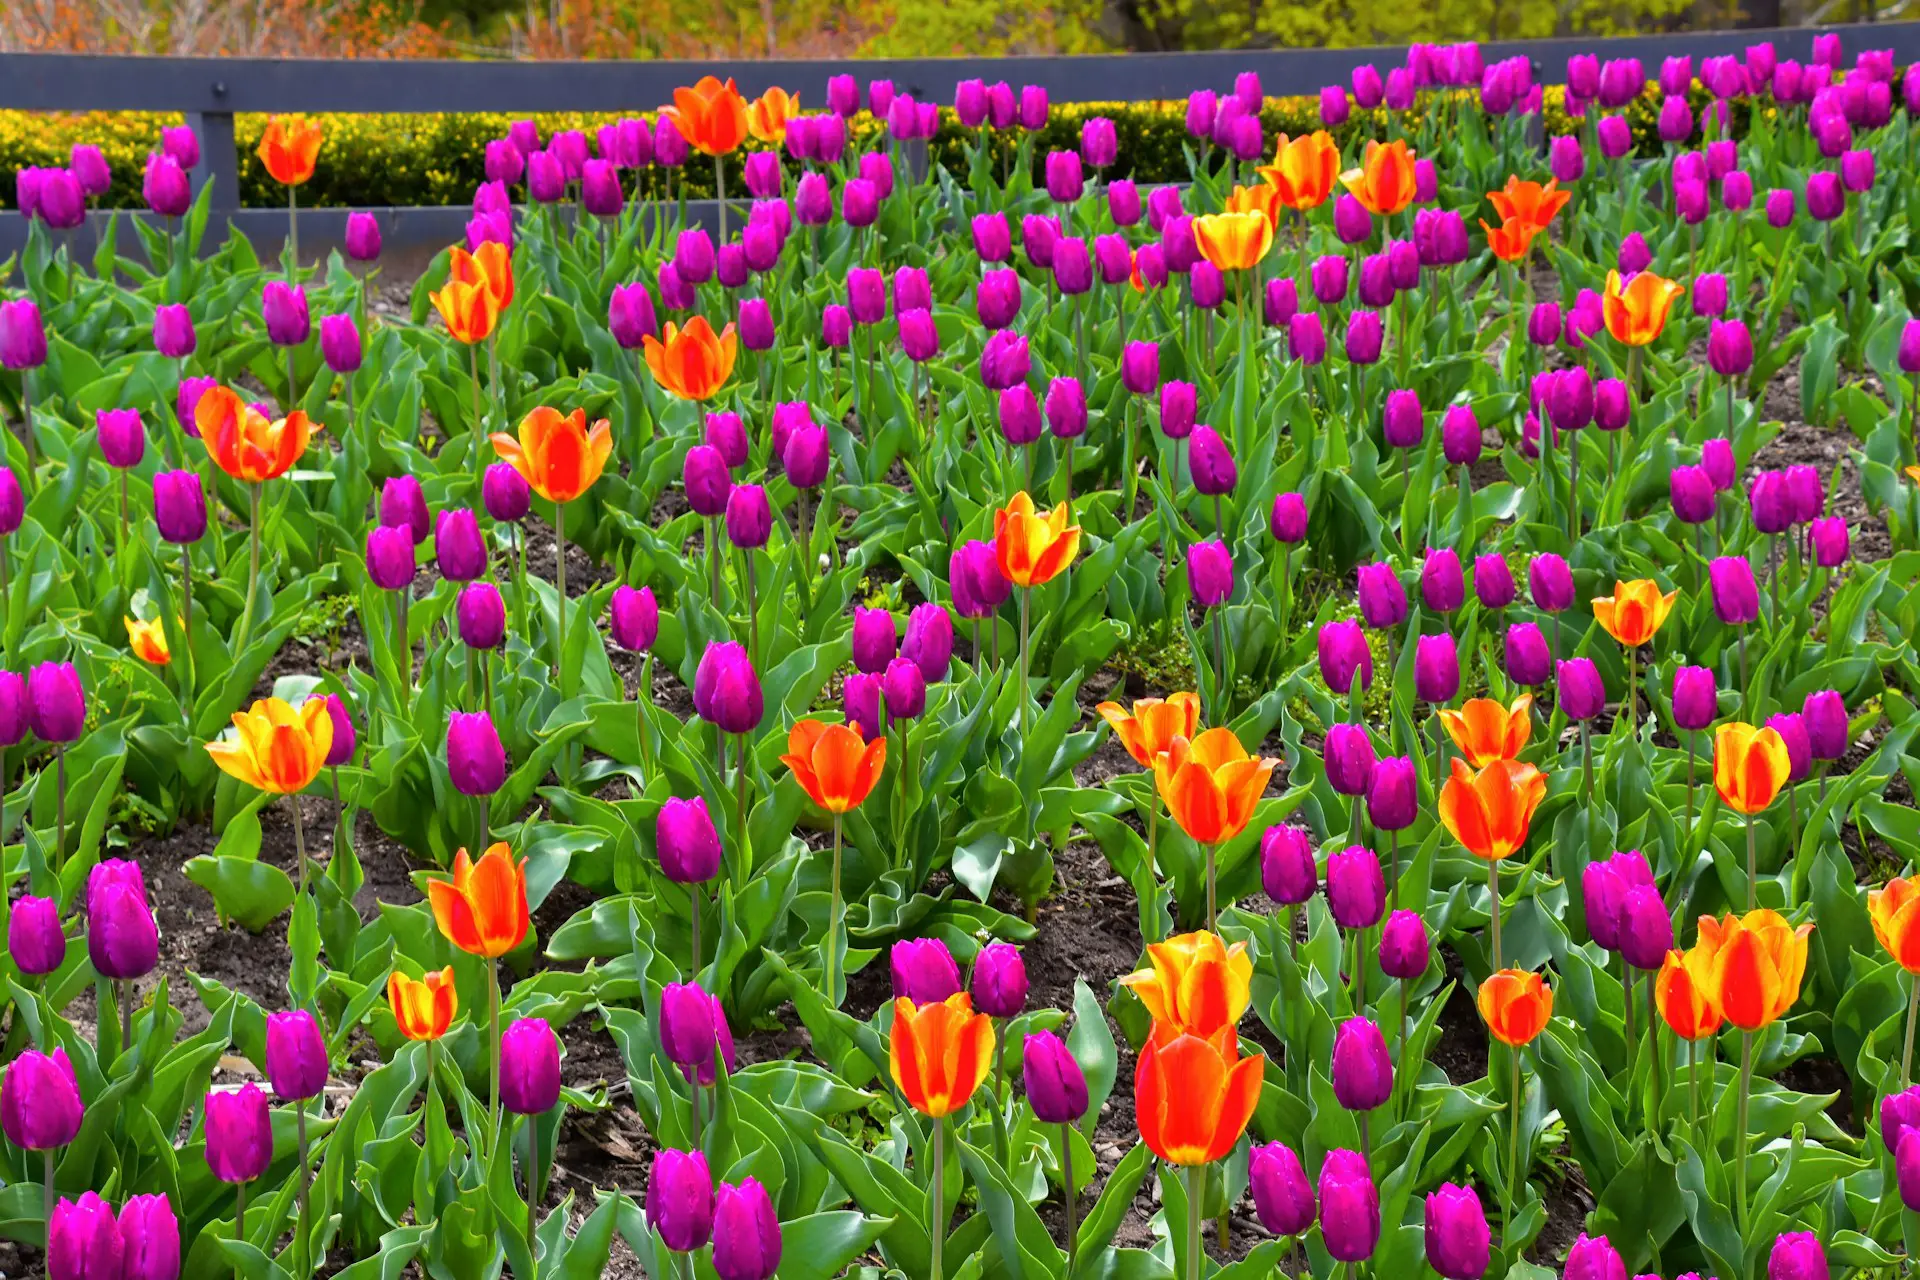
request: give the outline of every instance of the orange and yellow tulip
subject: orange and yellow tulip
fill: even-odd
[[[996,1037],[989,1016],[973,1011],[969,994],[961,991],[940,1002],[917,1006],[905,997],[896,997],[889,1050],[890,1073],[901,1094],[915,1110],[937,1121],[966,1106],[984,1079],[992,1063]]]
[[[502,842],[491,845],[475,863],[464,848],[457,852],[449,879],[436,878],[428,881],[428,900],[438,929],[454,946],[469,954],[493,959],[513,951],[524,941],[530,929],[525,860],[515,861],[507,844]]]
[[[296,409],[284,418],[271,422],[230,388],[217,385],[204,392],[195,408],[195,424],[211,460],[225,473],[245,483],[260,483],[280,476],[292,468],[304,452],[311,438],[312,424],[304,412]]]
[[[1494,760],[1476,772],[1457,756],[1451,762],[1451,776],[1442,788],[1438,803],[1440,817],[1450,833],[1474,856],[1493,862],[1509,856],[1524,846],[1532,817],[1546,792],[1546,777],[1532,766],[1508,759]]]
[[[1081,537],[1081,527],[1069,524],[1070,513],[1064,504],[1043,515],[1037,512],[1029,494],[1022,490],[995,514],[994,544],[998,567],[1008,582],[1025,587],[1044,585],[1067,567],[1076,555]]]
[[[1808,954],[1808,937],[1814,925],[1793,926],[1777,912],[1763,908],[1738,916],[1729,913],[1721,921],[1705,915],[1699,921],[1698,972],[1705,974],[1706,991],[1728,1022],[1746,1032],[1760,1031],[1786,1013],[1798,999]]]
[[[1223,272],[1252,269],[1265,257],[1273,242],[1274,228],[1266,213],[1254,210],[1200,216],[1193,219],[1192,228],[1196,245],[1204,258]]]
[[[1210,1038],[1187,1034],[1165,1037],[1158,1027],[1138,1056],[1135,1083],[1136,1125],[1148,1148],[1167,1163],[1183,1166],[1203,1165],[1222,1159],[1232,1150],[1247,1127],[1261,1094],[1265,1055],[1239,1058],[1236,1031],[1229,1025]]]
[[[1540,1034],[1552,1016],[1553,994],[1539,973],[1508,968],[1494,973],[1481,984],[1477,1000],[1479,1011],[1490,1033],[1497,1041],[1515,1048],[1526,1046]]]
[[[1615,340],[1631,346],[1644,346],[1658,338],[1663,329],[1673,302],[1686,292],[1683,285],[1648,271],[1637,272],[1630,280],[1624,281],[1617,270],[1609,271],[1602,299],[1603,318],[1607,331]]]
[[[1544,231],[1570,199],[1570,193],[1558,190],[1556,180],[1551,180],[1544,185],[1510,176],[1502,190],[1487,193],[1488,199],[1505,223],[1528,222],[1539,231]]]
[[[1595,620],[1615,640],[1629,649],[1647,644],[1664,624],[1677,597],[1677,591],[1663,593],[1652,579],[1640,579],[1627,582],[1616,582],[1614,596],[1593,598],[1591,604]]]
[[[1716,731],[1713,767],[1714,784],[1721,800],[1731,808],[1750,817],[1767,809],[1789,779],[1791,764],[1788,748],[1777,730],[1770,727],[1757,728],[1744,722],[1727,722]]]
[[[274,181],[285,186],[296,186],[307,182],[313,175],[323,137],[320,123],[300,116],[275,116],[269,121],[255,152]]]
[[[672,111],[680,132],[689,144],[708,156],[725,155],[737,149],[746,138],[749,128],[748,108],[733,79],[723,82],[710,75],[701,78],[694,86],[675,89]]]
[[[1530,736],[1532,695],[1523,693],[1507,707],[1492,699],[1472,698],[1458,710],[1442,708],[1436,712],[1442,724],[1473,769],[1480,769],[1497,760],[1515,760],[1526,745]]]
[[[1868,911],[1877,940],[1903,970],[1920,976],[1920,881],[1895,877],[1884,888],[1868,890]]]
[[[231,716],[236,735],[205,744],[208,754],[222,771],[259,790],[277,794],[295,794],[305,789],[322,770],[333,741],[333,724],[324,699],[310,698],[296,708],[281,699],[269,698],[255,701],[248,710]]]
[[[1416,192],[1415,157],[1403,139],[1397,139],[1387,144],[1368,141],[1361,166],[1341,174],[1341,181],[1369,212],[1378,215],[1389,215],[1405,209],[1413,200]]]
[[[717,335],[704,317],[694,316],[683,329],[669,321],[665,323],[663,340],[645,334],[643,341],[645,362],[657,383],[670,394],[685,400],[707,401],[726,384],[734,368],[737,352],[737,339],[731,322]]]
[[[588,427],[583,408],[564,416],[549,406],[539,406],[526,416],[520,425],[518,439],[505,433],[494,433],[490,439],[499,457],[518,471],[541,497],[556,503],[569,503],[591,488],[602,473],[612,450],[610,423],[602,418]]]
[[[1264,182],[1251,187],[1236,185],[1225,203],[1225,213],[1257,213],[1263,216],[1270,227],[1277,228],[1282,206],[1277,188]]]
[[[802,718],[789,731],[788,751],[780,757],[809,798],[821,808],[838,816],[860,806],[883,774],[886,757],[886,738],[877,736],[872,742],[864,742],[859,728]]]
[[[1236,1026],[1250,1004],[1250,983],[1254,965],[1245,942],[1226,943],[1216,934],[1203,930],[1168,938],[1165,942],[1147,944],[1150,967],[1125,975],[1119,980],[1144,1004],[1157,1028],[1167,1028],[1171,1035],[1189,1034],[1205,1038]]]
[[[1132,759],[1143,768],[1150,770],[1156,757],[1169,748],[1175,737],[1190,739],[1196,737],[1201,707],[1197,693],[1183,691],[1174,693],[1165,699],[1147,698],[1134,701],[1130,715],[1117,702],[1101,702],[1094,710],[1109,724]]]
[[[147,621],[125,616],[124,622],[128,636],[130,649],[139,658],[153,665],[162,666],[170,664],[170,653],[163,624],[157,620]]]
[[[785,142],[787,122],[800,112],[799,94],[788,94],[783,88],[773,87],[746,107],[748,127],[753,136],[761,141],[777,147]]]
[[[407,1039],[430,1041],[440,1039],[449,1029],[457,1008],[453,968],[448,966],[440,971],[426,973],[421,981],[412,980],[396,970],[391,973],[388,985],[388,998],[399,1030]]]
[[[1670,951],[1655,979],[1656,1005],[1663,1019],[1678,1038],[1687,1041],[1699,1040],[1717,1033],[1723,1021],[1721,1013],[1710,992],[1707,972],[1696,947],[1690,952]]]
[[[1328,199],[1339,174],[1339,152],[1330,135],[1323,129],[1292,139],[1284,134],[1278,136],[1273,164],[1259,168],[1258,173],[1276,190],[1279,203],[1288,208],[1302,211],[1318,207]]]
[[[455,340],[472,346],[490,337],[514,294],[514,279],[510,255],[504,244],[489,241],[472,254],[457,245],[449,250],[449,276],[441,290],[429,292],[429,297]]]
[[[1515,262],[1527,256],[1533,241],[1542,229],[1531,223],[1521,220],[1510,220],[1497,227],[1491,226],[1482,218],[1480,224],[1486,236],[1490,249],[1500,261]]]
[[[1200,845],[1218,845],[1239,835],[1249,823],[1279,759],[1251,756],[1229,728],[1214,728],[1191,740],[1175,736],[1165,752],[1153,758],[1152,766],[1159,795],[1182,830]]]

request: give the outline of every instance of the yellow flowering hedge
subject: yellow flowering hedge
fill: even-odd
[[[324,116],[325,138],[316,175],[300,192],[302,205],[346,207],[464,204],[483,177],[486,141],[504,136],[514,116],[496,113],[345,115]],[[145,156],[158,147],[161,128],[182,123],[178,114],[117,112],[61,114],[0,111],[0,206],[12,206],[14,172],[23,167],[65,165],[75,142],[99,145],[114,173],[114,185],[103,205],[137,208]],[[1047,126],[1034,142],[1036,156],[1052,148],[1075,148],[1085,119],[1103,114],[1115,122],[1120,158],[1111,176],[1130,175],[1145,184],[1185,179],[1185,101],[1054,103]],[[284,194],[270,179],[253,153],[268,117],[239,115],[235,123],[242,205],[266,207],[284,204]],[[1261,116],[1269,144],[1278,133],[1296,134],[1320,127],[1318,96],[1268,98]],[[1624,111],[1645,154],[1660,153],[1655,127],[1660,98],[1652,86]],[[941,131],[930,143],[935,157],[958,172],[971,134],[959,126],[950,109],[943,109]],[[611,114],[570,113],[535,116],[543,138],[560,129],[580,129],[591,140],[599,127],[620,118]],[[1365,137],[1386,135],[1388,112],[1356,110],[1336,135],[1349,152]],[[693,198],[712,194],[712,164],[696,153],[674,181]],[[1545,88],[1545,123],[1548,134],[1572,133],[1579,123],[1565,114],[1560,86]],[[882,125],[864,112],[850,123],[853,137],[864,140],[880,132]],[[1420,108],[1400,115],[1401,129],[1418,133],[1423,115]],[[654,169],[646,180],[653,195],[665,192],[665,174]],[[1744,128],[1745,107],[1735,107],[1735,133]],[[1693,96],[1696,113],[1708,100],[1697,85]],[[737,171],[729,185],[740,190]]]

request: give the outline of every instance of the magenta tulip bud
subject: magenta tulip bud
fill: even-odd
[[[1846,518],[1839,516],[1815,518],[1810,524],[1808,534],[1815,562],[1821,568],[1836,568],[1845,563],[1850,553],[1850,536]]]
[[[45,662],[34,666],[28,676],[26,688],[26,710],[28,724],[35,736],[48,743],[70,743],[79,740],[84,729],[87,709],[84,692],[76,669],[72,663]]]
[[[323,317],[320,326],[320,347],[324,362],[333,373],[343,375],[359,370],[363,357],[361,337],[351,315],[339,314]]]
[[[946,944],[937,938],[897,940],[890,949],[890,965],[894,995],[920,1005],[941,1002],[963,990],[958,967]]]
[[[1316,1217],[1314,1191],[1295,1151],[1278,1141],[1251,1147],[1248,1173],[1257,1212],[1262,1225],[1276,1236],[1299,1236],[1312,1225]]]
[[[1791,522],[1806,525],[1819,516],[1825,505],[1824,490],[1819,470],[1811,465],[1797,464],[1788,467],[1785,472],[1785,479]]]
[[[1360,624],[1351,620],[1324,623],[1315,637],[1321,675],[1329,690],[1339,696],[1347,696],[1357,674],[1362,690],[1370,687],[1373,672],[1371,652]]]
[[[1583,722],[1598,716],[1605,706],[1605,687],[1597,668],[1591,659],[1582,657],[1558,662],[1557,668],[1557,699],[1559,707],[1572,721]]]
[[[1198,308],[1205,311],[1214,311],[1220,308],[1225,298],[1224,278],[1220,270],[1210,262],[1202,260],[1192,264],[1189,279],[1190,300]]]
[[[1004,329],[993,334],[984,345],[980,363],[982,381],[988,390],[999,392],[1025,382],[1032,366],[1027,338]]]
[[[484,472],[482,488],[483,504],[492,519],[503,522],[514,522],[523,518],[530,508],[531,496],[530,488],[525,479],[515,468],[505,463],[493,463]]]
[[[1423,607],[1442,613],[1448,613],[1461,608],[1466,594],[1464,576],[1457,553],[1450,548],[1430,548],[1423,562],[1419,583]]]
[[[302,287],[273,279],[264,285],[262,295],[262,315],[270,341],[279,346],[296,346],[306,342],[311,330],[307,299]]]
[[[709,644],[696,669],[694,700],[696,713],[723,733],[743,734],[759,727],[764,717],[764,700],[759,678],[743,645],[730,641]]]
[[[1750,332],[1744,321],[1736,319],[1727,321],[1714,320],[1711,325],[1708,347],[1708,363],[1713,372],[1723,377],[1733,377],[1743,375],[1751,368],[1754,360],[1754,349]]]
[[[1161,385],[1159,397],[1159,426],[1163,435],[1170,439],[1177,440],[1191,437],[1196,427],[1197,401],[1197,389],[1192,383],[1175,380],[1170,380]]]
[[[1385,1040],[1377,1024],[1365,1017],[1352,1017],[1337,1028],[1331,1059],[1331,1075],[1336,1100],[1348,1111],[1368,1112],[1384,1104],[1393,1094],[1393,1068]]]
[[[519,1018],[502,1034],[499,1047],[500,1101],[506,1112],[524,1116],[545,1115],[558,1103],[561,1088],[560,1043],[548,1022],[540,1018]]]
[[[1679,729],[1690,732],[1707,728],[1717,716],[1717,694],[1714,672],[1708,667],[1682,665],[1674,671],[1672,689],[1672,700],[1675,723]]]
[[[634,588],[622,584],[615,589],[610,603],[609,630],[616,645],[630,652],[643,652],[652,648],[659,632],[659,608],[651,587]]]
[[[1895,1152],[1895,1170],[1899,1194],[1903,1205],[1910,1211],[1920,1211],[1920,1134],[1910,1130],[1900,1135]]]
[[[664,1149],[656,1153],[649,1173],[645,1204],[646,1221],[669,1251],[691,1253],[707,1245],[712,1233],[714,1213],[713,1183],[705,1155],[700,1151]]]
[[[198,166],[201,156],[198,137],[190,126],[165,126],[161,131],[162,153],[172,159],[184,170],[191,170]]]
[[[829,441],[824,428],[808,423],[794,428],[782,452],[782,469],[790,482],[798,489],[809,490],[819,486],[827,476],[831,461]]]
[[[46,1275],[52,1280],[122,1280],[125,1275],[125,1245],[112,1208],[96,1194],[88,1190],[76,1202],[62,1198],[54,1208],[47,1227]]]
[[[1670,474],[1670,501],[1676,518],[1687,524],[1701,524],[1713,519],[1715,512],[1715,493],[1711,478],[1703,466],[1683,465],[1675,468]]]
[[[668,1059],[695,1079],[701,1071],[713,1073],[716,1052],[720,1043],[719,1032],[724,1020],[718,1001],[695,982],[665,984],[661,991],[657,1020],[662,1049]],[[556,1096],[558,1063],[556,1059]]]
[[[1325,86],[1320,92],[1320,118],[1323,126],[1329,129],[1337,128],[1346,123],[1352,108],[1347,94],[1343,86]]]
[[[1344,244],[1351,245],[1363,243],[1372,236],[1372,218],[1366,208],[1351,193],[1342,193],[1335,199],[1334,226],[1337,238]]]
[[[1583,1232],[1570,1248],[1563,1271],[1563,1280],[1627,1280],[1624,1262],[1605,1236],[1590,1238]]]
[[[403,528],[406,532],[410,542],[416,543],[425,539],[430,527],[428,510],[423,491],[417,479],[410,475],[399,475],[387,479],[383,484],[378,512],[380,526]]]
[[[1593,939],[1607,951],[1619,951],[1621,944],[1620,931],[1621,909],[1629,892],[1640,887],[1653,888],[1652,873],[1644,857],[1636,851],[1615,854],[1609,859],[1589,863],[1582,872],[1582,902],[1589,932]]]
[[[153,330],[153,339],[156,351],[162,356],[173,359],[181,359],[193,353],[197,345],[197,338],[189,310],[184,304],[165,304],[156,308]]]
[[[994,1018],[1010,1018],[1018,1016],[1024,1009],[1029,989],[1029,982],[1019,948],[1004,942],[994,942],[981,949],[975,961],[970,986],[973,1008]]]
[[[883,715],[882,706],[884,682],[883,676],[856,672],[846,678],[843,687],[843,713],[845,722],[861,735],[863,742],[871,742],[881,736]]]
[[[1380,73],[1374,65],[1366,64],[1355,68],[1351,75],[1353,98],[1356,105],[1363,109],[1373,109],[1380,106],[1384,97],[1384,87]]]
[[[1802,781],[1810,772],[1812,757],[1811,741],[1801,714],[1797,712],[1774,714],[1767,721],[1765,727],[1774,729],[1781,737],[1787,748],[1790,764],[1789,781]]]
[[[1432,704],[1448,703],[1457,695],[1460,684],[1460,670],[1456,642],[1451,634],[1435,634],[1417,637],[1414,670],[1417,699]]]
[[[1370,850],[1360,847],[1350,847],[1328,855],[1325,890],[1331,914],[1341,928],[1351,930],[1370,928],[1380,921],[1385,910],[1386,888],[1378,859]]]
[[[1266,326],[1280,328],[1289,327],[1294,318],[1299,314],[1299,303],[1296,283],[1292,277],[1277,277],[1267,281],[1264,292],[1263,305],[1263,319]]]
[[[1920,1084],[1898,1093],[1889,1093],[1882,1096],[1879,1107],[1879,1116],[1883,1142],[1890,1153],[1896,1152],[1906,1133],[1920,1127]]]
[[[686,799],[675,797],[665,801],[657,817],[655,827],[655,848],[662,872],[671,881],[682,884],[706,883],[717,875],[722,859],[721,843],[704,797]]]
[[[1237,483],[1237,467],[1229,447],[1223,438],[1209,426],[1201,424],[1194,428],[1189,441],[1189,467],[1196,492],[1206,496],[1231,495]]]
[[[1022,1070],[1024,1086],[1037,1119],[1046,1124],[1075,1124],[1083,1118],[1091,1104],[1083,1071],[1065,1043],[1054,1032],[1027,1033],[1022,1050]]]
[[[1297,544],[1305,539],[1307,533],[1308,515],[1303,495],[1297,492],[1283,492],[1275,496],[1270,516],[1270,531],[1275,539],[1290,546]]]
[[[772,350],[776,344],[777,334],[774,320],[767,300],[762,298],[746,298],[741,301],[737,330],[741,346],[747,351],[760,352]]]
[[[485,573],[488,565],[488,553],[479,529],[477,517],[471,509],[457,508],[438,512],[435,526],[435,547],[437,566],[442,577],[450,581],[465,583],[477,579]]]
[[[1483,608],[1500,609],[1512,604],[1517,595],[1517,590],[1509,565],[1504,557],[1496,553],[1488,553],[1477,556],[1474,566],[1474,587],[1476,598]]]
[[[139,865],[130,861],[111,859],[97,864],[89,874],[85,900],[88,923],[88,946],[90,961],[101,977],[131,979],[145,976],[156,966],[158,955],[158,932]]]
[[[122,1245],[124,1280],[178,1280],[181,1268],[181,1249],[178,1220],[165,1194],[131,1196],[121,1210],[117,1223]]]
[[[1448,464],[1470,466],[1480,458],[1482,443],[1482,431],[1470,405],[1456,404],[1448,408],[1442,419],[1441,436],[1443,453]]]
[[[1491,1233],[1479,1197],[1473,1188],[1448,1182],[1427,1196],[1425,1203],[1424,1232],[1425,1253],[1429,1264],[1443,1280],[1481,1280],[1489,1266],[1491,1255]]]
[[[889,717],[896,720],[915,719],[924,713],[926,702],[926,683],[917,665],[909,659],[901,657],[890,660],[883,674],[881,687]]]
[[[1581,179],[1585,171],[1585,157],[1579,140],[1572,136],[1564,135],[1553,138],[1549,150],[1549,170],[1554,179],[1563,184],[1570,184]]]
[[[467,796],[491,796],[504,784],[509,766],[506,754],[490,715],[485,711],[466,713],[456,711],[450,714],[446,744],[448,768],[455,789]]]
[[[410,586],[416,570],[416,547],[408,527],[382,525],[368,531],[365,546],[365,561],[369,578],[376,587],[383,590],[400,590]]]
[[[104,409],[96,411],[96,434],[104,460],[111,466],[123,470],[138,465],[145,453],[145,432],[138,411],[131,409]]]
[[[1050,382],[1045,402],[1045,415],[1049,431],[1058,439],[1072,439],[1084,434],[1087,426],[1087,409],[1085,392],[1078,379],[1070,377],[1055,377]]]
[[[1338,1148],[1329,1152],[1323,1163],[1319,1181],[1320,1221],[1324,1244],[1330,1256],[1337,1262],[1360,1262],[1372,1257],[1379,1238],[1381,1225],[1379,1194],[1366,1158],[1357,1152]]]
[[[1127,344],[1122,354],[1121,366],[1122,384],[1128,392],[1137,395],[1151,395],[1160,388],[1159,343],[1152,341],[1135,341]]]
[[[1619,949],[1626,963],[1644,972],[1661,969],[1668,952],[1674,947],[1675,936],[1663,897],[1655,886],[1635,885],[1626,890],[1618,909],[1617,926]]]
[[[737,1185],[721,1183],[715,1191],[712,1236],[712,1262],[718,1280],[768,1280],[778,1268],[782,1255],[782,1236],[777,1214],[768,1193],[758,1180],[748,1175]]]
[[[1318,876],[1310,833],[1303,827],[1293,824],[1271,825],[1263,832],[1260,847],[1260,860],[1262,887],[1269,897],[1280,905],[1293,906],[1306,902],[1317,887]]]
[[[1378,955],[1382,970],[1388,977],[1404,981],[1412,981],[1422,977],[1430,965],[1431,945],[1427,928],[1419,914],[1410,910],[1397,910],[1390,914],[1383,925]]]
[[[816,172],[809,172],[802,175],[797,183],[794,200],[794,215],[796,222],[803,226],[824,226],[832,221],[834,207],[832,189],[825,176]]]
[[[700,444],[689,449],[683,462],[683,481],[689,505],[697,515],[707,518],[720,517],[725,512],[727,499],[732,487],[729,469],[721,450],[710,444]]]
[[[67,1145],[78,1135],[84,1116],[84,1106],[73,1069],[63,1048],[56,1048],[50,1056],[32,1048],[24,1048],[0,1077],[0,1130],[14,1147],[34,1151],[47,1151]]]
[[[303,1101],[317,1096],[324,1090],[329,1072],[329,1054],[318,1024],[312,1014],[304,1010],[270,1013],[266,1023],[266,1064],[269,1080],[276,1096],[293,1101]]]
[[[1005,439],[1012,445],[1023,446],[1033,443],[1042,434],[1042,417],[1039,403],[1031,388],[1023,382],[1002,390],[998,398],[998,424]]]
[[[0,367],[15,371],[40,367],[47,359],[47,344],[45,332],[37,304],[30,297],[0,302]]]
[[[1574,586],[1569,566],[1563,558],[1551,553],[1542,553],[1530,561],[1528,572],[1530,595],[1534,606],[1548,613],[1559,613],[1571,607],[1574,599]]]
[[[1045,186],[1050,198],[1057,203],[1070,204],[1079,200],[1084,192],[1084,180],[1081,156],[1075,151],[1054,150],[1046,155],[1044,163]]]
[[[1369,822],[1378,830],[1395,831],[1411,826],[1418,812],[1418,775],[1409,757],[1383,757],[1375,762],[1367,794]]]
[[[884,275],[877,269],[857,267],[848,272],[846,285],[849,311],[855,323],[865,325],[877,324],[886,316],[886,287]]]
[[[1356,310],[1349,317],[1345,340],[1345,353],[1350,362],[1357,365],[1367,365],[1377,362],[1380,357],[1383,339],[1383,324],[1379,313],[1368,310]]]
[[[1359,567],[1357,594],[1361,614],[1368,627],[1378,630],[1395,627],[1405,620],[1408,610],[1407,594],[1396,570],[1388,563],[1372,563]]]
[[[1761,533],[1774,534],[1785,532],[1794,521],[1795,506],[1785,473],[1778,471],[1763,471],[1755,474],[1749,489],[1750,512],[1756,529]]]
[[[758,484],[734,486],[729,494],[725,516],[725,526],[729,540],[734,546],[747,549],[756,549],[765,546],[770,536],[773,514],[764,488]]]
[[[1522,686],[1538,686],[1545,683],[1550,673],[1552,658],[1544,636],[1538,625],[1528,622],[1510,624],[1504,642],[1504,668],[1509,679]]]
[[[329,768],[350,762],[357,746],[357,737],[353,721],[345,704],[339,696],[332,694],[317,695],[327,707],[333,735],[325,762]]]
[[[986,272],[976,289],[976,314],[983,326],[992,331],[1003,330],[1013,323],[1020,311],[1022,296],[1021,280],[1017,271],[1009,267]]]
[[[744,425],[738,413],[728,412],[708,412],[703,422],[703,443],[718,450],[727,469],[746,466],[750,452],[750,446]]]
[[[1396,292],[1386,254],[1383,252],[1366,256],[1360,264],[1358,299],[1361,305],[1373,308],[1384,308],[1391,305]],[[1346,259],[1333,259],[1344,264]]]
[[[16,900],[11,909],[7,933],[8,953],[21,973],[28,976],[40,976],[57,971],[65,959],[66,943],[57,903],[51,899],[28,895]]]
[[[1344,300],[1349,284],[1349,266],[1347,258],[1337,255],[1323,255],[1315,260],[1310,267],[1309,282],[1315,298],[1323,307],[1337,304]]]
[[[457,629],[463,643],[473,650],[493,650],[505,643],[506,614],[504,601],[497,587],[492,582],[472,581],[463,587],[456,601],[456,615]]]
[[[1417,393],[1406,389],[1396,389],[1388,392],[1383,413],[1383,431],[1386,443],[1393,448],[1414,448],[1420,444],[1424,435],[1424,414]]]
[[[204,1105],[204,1125],[206,1160],[216,1179],[231,1184],[250,1182],[265,1173],[273,1157],[273,1140],[266,1093],[250,1082],[235,1091],[212,1091],[206,1094]]]
[[[1768,1280],[1829,1280],[1830,1273],[1826,1256],[1817,1236],[1813,1232],[1785,1232],[1778,1236],[1769,1255],[1767,1270]],[[1837,44],[1838,36],[1834,35],[1832,39]],[[1816,45],[1823,37],[1816,37]]]
[[[930,602],[916,606],[910,613],[900,654],[917,666],[925,682],[934,683],[945,679],[948,675],[953,643],[953,624],[946,607]]]
[[[1323,744],[1324,763],[1329,783],[1336,792],[1349,796],[1364,796],[1370,788],[1376,761],[1370,735],[1363,726],[1344,723],[1337,723],[1328,727]]]
[[[897,646],[895,623],[890,613],[884,608],[855,607],[851,634],[852,659],[856,669],[864,673],[875,674],[882,672],[895,655]]]
[[[1110,183],[1106,190],[1109,214],[1117,227],[1131,227],[1138,224],[1142,217],[1142,200],[1135,182],[1131,179],[1120,179]]]
[[[1204,609],[1224,604],[1233,592],[1234,574],[1231,552],[1218,537],[1196,543],[1189,550],[1187,561],[1188,584],[1196,605]]]

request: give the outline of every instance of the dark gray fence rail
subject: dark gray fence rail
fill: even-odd
[[[734,77],[749,96],[779,84],[817,108],[830,77],[849,70],[863,81],[884,77],[922,100],[950,103],[957,83],[974,78],[1042,85],[1058,101],[1181,99],[1196,88],[1226,88],[1239,71],[1256,70],[1270,95],[1308,94],[1347,80],[1354,68],[1371,62],[1384,68],[1405,61],[1404,46],[1347,49],[1285,49],[1093,56],[711,62],[490,62],[486,61],[163,58],[43,54],[0,54],[0,108],[67,111],[116,110],[182,111],[201,139],[202,161],[194,175],[195,186],[214,183],[213,208],[259,243],[277,246],[282,222],[269,211],[238,210],[233,118],[236,112],[383,113],[598,111],[648,111],[670,101],[673,90],[705,74]],[[1542,81],[1560,81],[1568,55],[1591,51],[1604,58],[1640,56],[1653,74],[1663,56],[1737,54],[1750,44],[1770,39],[1783,57],[1808,59],[1815,35],[1838,31],[1849,58],[1861,48],[1891,48],[1900,63],[1920,60],[1920,21],[1484,44],[1487,60],[1525,55]],[[450,240],[465,224],[463,209],[379,210],[400,242]],[[322,213],[311,218],[312,248],[322,248],[345,220]],[[18,214],[0,214],[0,254],[25,240]]]

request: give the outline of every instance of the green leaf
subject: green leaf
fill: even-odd
[[[211,893],[218,909],[252,932],[258,933],[288,908],[297,890],[287,874],[271,864],[230,856],[201,856],[189,860],[184,867],[186,878]]]

